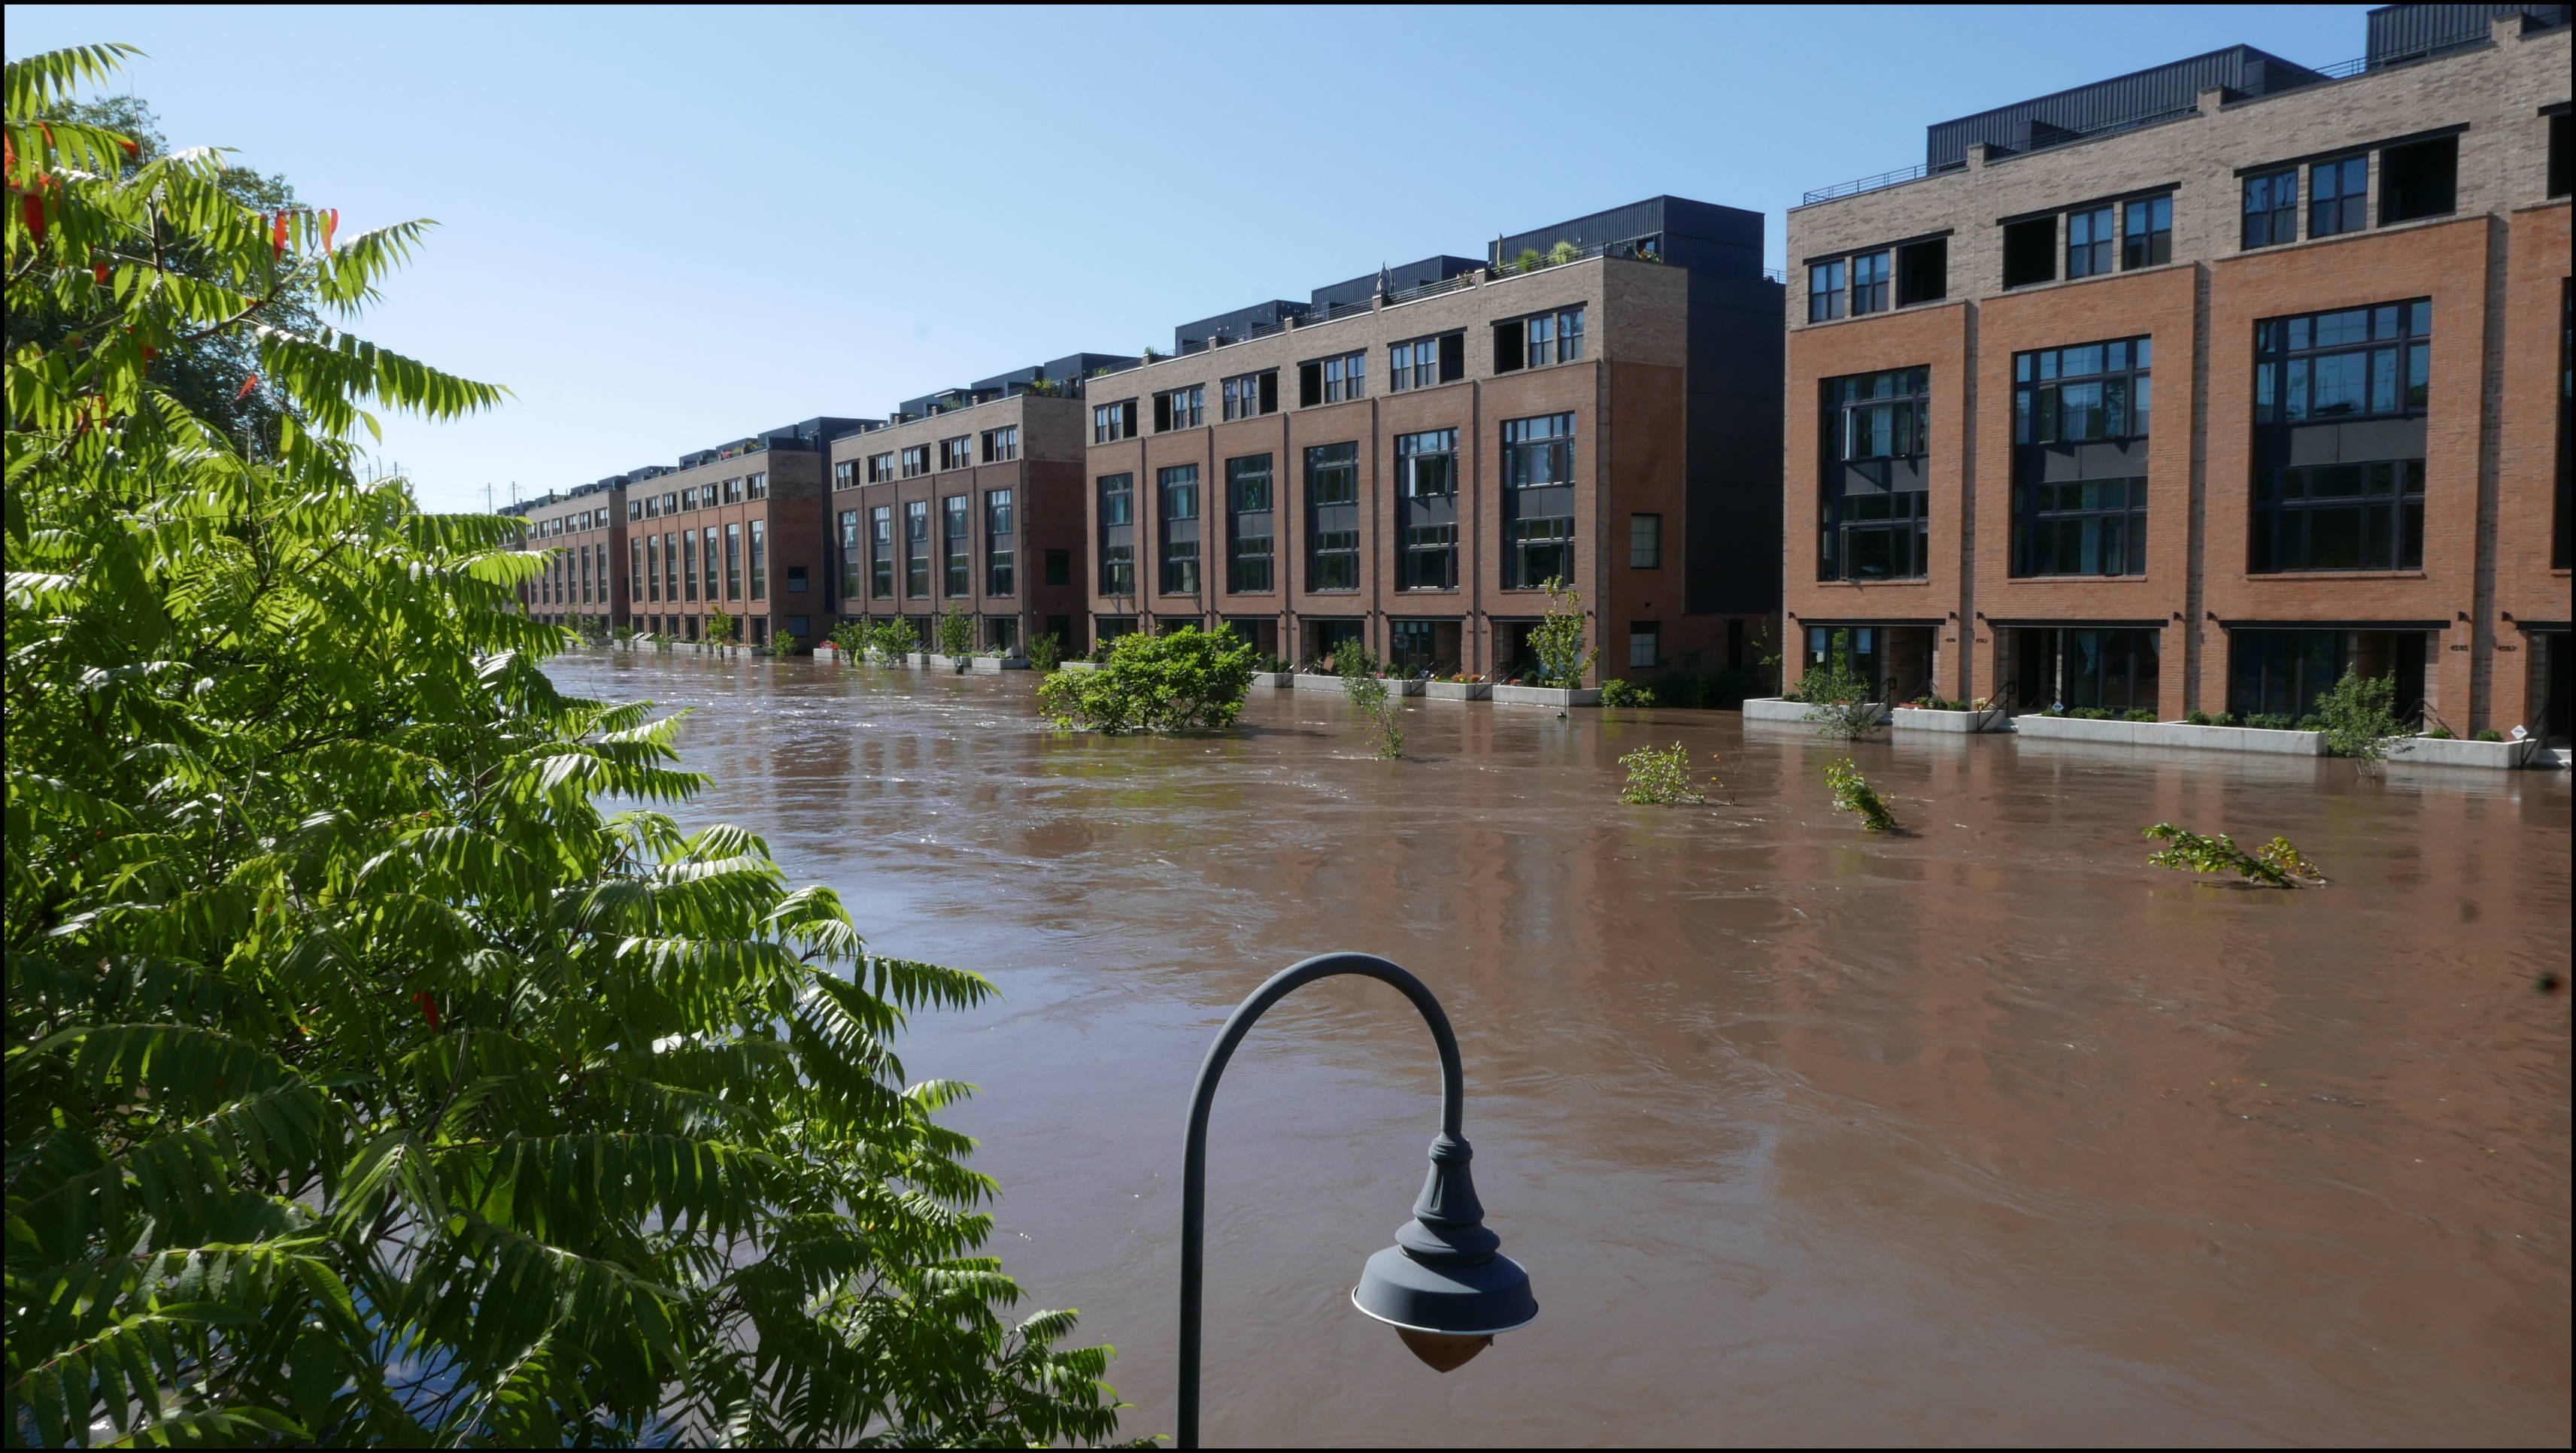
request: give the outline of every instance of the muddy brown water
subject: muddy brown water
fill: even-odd
[[[981,1094],[950,1115],[1003,1186],[994,1245],[1039,1307],[1080,1307],[1084,1340],[1111,1342],[1130,1435],[1173,1428],[1179,1148],[1191,1077],[1229,1008],[1277,967],[1326,949],[1372,950],[1412,968],[1442,997],[1463,1042],[1478,1185],[1505,1250],[1529,1266],[1542,1317],[1456,1373],[1436,1376],[1347,1304],[1352,1280],[1408,1213],[1437,1113],[1429,1037],[1391,990],[1354,980],[1308,987],[1266,1017],[1228,1073],[1212,1122],[1205,1441],[1222,1444],[2568,1443],[2570,1434],[2570,999],[2534,985],[2569,970],[2570,796],[2566,775],[2193,756],[1991,738],[1864,743],[1850,751],[1914,832],[1874,841],[1829,806],[1817,773],[1841,748],[1733,715],[1413,703],[1407,761],[1371,761],[1338,697],[1256,690],[1235,737],[1107,740],[1050,733],[1032,713],[1031,680],[654,656],[565,659],[555,674],[579,693],[692,707],[684,755],[716,783],[685,815],[762,832],[793,878],[835,886],[876,949],[980,970],[1005,996],[979,1012],[920,1016],[902,1047],[910,1073],[975,1081]],[[2334,881],[2300,893],[2238,891],[2145,867],[2140,827],[2163,819],[2256,841],[2286,832]],[[1693,810],[1620,806],[1618,754],[1678,739],[1724,781],[1719,801]]]

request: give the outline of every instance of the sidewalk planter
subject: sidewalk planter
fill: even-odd
[[[924,658],[925,662],[931,669],[961,673],[971,669],[973,658],[965,656],[953,656],[931,652]]]
[[[1256,672],[1250,677],[1249,685],[1258,687],[1279,688],[1291,687],[1293,682],[1292,672]]]
[[[1568,689],[1497,684],[1491,687],[1490,699],[1499,704],[1530,704],[1563,708],[1600,706],[1601,691],[1597,688]]]
[[[972,671],[982,674],[997,674],[1008,671],[1025,671],[1030,669],[1030,662],[1026,658],[1014,656],[987,656],[972,657]]]
[[[1808,713],[1813,709],[1809,703],[1781,698],[1748,698],[1742,706],[1744,720],[1811,724]],[[1883,721],[1889,715],[1885,707],[1878,707]],[[1990,730],[2001,730],[2005,728],[1995,727]]]
[[[1058,670],[1089,672],[1100,670],[1099,663],[1084,661],[1065,661],[1060,663]]]
[[[1408,679],[1386,678],[1385,683],[1389,696],[1396,697],[1414,697],[1424,695],[1427,682],[1421,679]]]
[[[2012,730],[2018,735],[2036,739],[2073,740],[2122,745],[2168,747],[2299,756],[2325,756],[2324,734],[2318,732],[2237,727],[2199,726],[2181,722],[2134,722],[2025,714],[2012,719]]]
[[[2537,750],[2537,740],[2488,742],[2470,740],[2415,737],[2407,740],[2402,749],[2392,747],[2385,758],[2389,763],[2497,769],[2519,769],[2529,765]]]
[[[902,663],[910,666],[919,667],[928,665],[931,658],[926,653],[918,652],[905,653],[902,659]]]
[[[1342,680],[1338,675],[1306,673],[1295,673],[1292,677],[1294,689],[1305,690],[1326,690],[1341,691],[1345,689]]]
[[[1895,729],[1951,733],[1999,732],[2009,729],[2007,713],[2001,708],[1991,707],[1982,709],[1956,710],[1898,707],[1889,712]]]
[[[1466,701],[1489,699],[1493,689],[1490,682],[1451,682],[1435,680],[1425,683],[1425,695],[1431,699]]]

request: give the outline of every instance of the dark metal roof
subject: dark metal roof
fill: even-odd
[[[1482,259],[1437,255],[1422,260],[1392,267],[1385,266],[1353,279],[1313,290],[1310,296],[1310,306],[1320,309],[1342,304],[1369,301],[1379,290],[1382,279],[1390,293],[1432,282],[1444,281],[1484,265]]]
[[[2373,9],[2367,16],[2367,64],[2373,67],[2413,58],[2463,42],[2486,38],[2493,18],[2521,13],[2535,29],[2569,24],[2570,5],[2514,4],[2396,4]]]
[[[1932,125],[1926,131],[1926,166],[1937,169],[1963,162],[1969,146],[1980,142],[2010,151],[2026,151],[2167,115],[2178,115],[2194,110],[2200,90],[2219,87],[2238,97],[2262,96],[2317,83],[2325,78],[2318,72],[2247,45],[2238,45]]]
[[[1585,249],[1652,238],[1658,241],[1657,253],[1667,262],[1703,274],[1760,279],[1764,219],[1762,213],[1666,195],[1646,199],[1496,240],[1490,247],[1489,261],[1498,265],[1528,251],[1546,253],[1561,241]]]
[[[1279,332],[1286,318],[1306,316],[1312,309],[1310,304],[1284,299],[1273,299],[1221,314],[1177,325],[1174,329],[1174,354],[1201,351],[1212,336],[1233,341]]]

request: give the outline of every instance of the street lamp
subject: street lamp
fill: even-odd
[[[1416,977],[1388,960],[1363,953],[1336,953],[1305,959],[1274,976],[1236,1007],[1204,1060],[1193,1091],[1185,1149],[1180,1327],[1179,1447],[1197,1448],[1203,1275],[1206,1127],[1216,1085],[1237,1046],[1264,1011],[1307,982],[1340,975],[1370,976],[1394,986],[1414,1004],[1431,1030],[1442,1068],[1442,1126],[1429,1151],[1431,1166],[1411,1220],[1396,1233],[1396,1245],[1370,1256],[1350,1297],[1359,1312],[1392,1326],[1418,1358],[1443,1373],[1473,1358],[1499,1333],[1527,1325],[1538,1315],[1524,1267],[1498,1252],[1499,1237],[1485,1226],[1468,1167],[1473,1153],[1462,1133],[1463,1073],[1454,1034],[1437,1000]]]

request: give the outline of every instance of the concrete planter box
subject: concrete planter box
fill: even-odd
[[[1293,683],[1292,673],[1282,672],[1254,672],[1249,680],[1249,685],[1255,687],[1278,688],[1291,687]]]
[[[1952,733],[2000,732],[2009,729],[2007,714],[2000,707],[1960,711],[1904,707],[1891,710],[1892,724],[1896,729]]]
[[[1742,706],[1744,720],[1799,723],[1812,725],[1807,713],[1813,709],[1808,703],[1780,698],[1748,698]],[[1882,721],[1889,714],[1883,706],[1878,708]]]
[[[2398,764],[2448,766],[2510,770],[2524,768],[2537,752],[2537,740],[2491,742],[2417,737],[2408,740],[2403,750],[2392,749],[2386,760]]]
[[[1490,699],[1493,688],[1490,682],[1451,682],[1435,680],[1425,683],[1425,695],[1431,699],[1466,701]]]
[[[1101,668],[1098,663],[1083,661],[1066,661],[1059,664],[1058,670],[1069,671],[1089,672],[1096,671]]]
[[[2017,735],[2036,739],[2075,740],[2123,745],[2228,751],[2297,756],[2325,756],[2326,750],[2322,733],[2234,727],[2199,726],[2180,722],[2136,722],[2025,715],[2013,718],[2012,728]]]
[[[925,664],[932,669],[964,673],[972,668],[973,658],[968,656],[953,656],[931,652],[924,659]]]
[[[1306,673],[1292,673],[1293,689],[1306,690],[1326,690],[1343,691],[1343,682],[1338,675]]]
[[[1424,695],[1428,682],[1421,679],[1407,679],[1387,678],[1384,683],[1391,697],[1418,697]]]
[[[1567,689],[1497,684],[1492,687],[1490,699],[1499,704],[1531,704],[1563,708],[1600,706],[1601,691],[1597,688]]]
[[[1006,657],[988,655],[972,657],[972,671],[983,674],[997,674],[1007,671],[1025,671],[1030,669],[1030,663],[1026,658],[1014,656]]]

